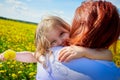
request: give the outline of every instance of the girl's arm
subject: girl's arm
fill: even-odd
[[[17,51],[15,60],[22,62],[32,63],[37,62],[36,58],[34,57],[34,53],[26,51],[24,52],[18,52]]]
[[[111,61],[112,59],[112,55],[111,51],[110,51],[107,49],[92,49],[79,46],[69,46],[71,47],[66,47],[61,50],[60,52],[59,59],[58,57],[59,61],[64,62],[65,62],[69,61],[73,59],[77,59],[82,57],[86,57],[92,59],[104,60],[108,60]]]
[[[14,60],[22,62],[31,63],[37,62],[36,58],[34,57],[34,53],[26,51],[22,52],[16,52],[16,58],[15,56]],[[7,60],[4,58],[4,53],[0,54],[0,60],[5,61],[3,60]]]

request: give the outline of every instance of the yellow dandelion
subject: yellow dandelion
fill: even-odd
[[[16,56],[16,52],[12,50],[8,49],[10,50],[6,50],[4,53],[4,58],[7,59],[14,59]]]
[[[29,67],[32,67],[34,65],[30,64]]]
[[[120,60],[120,56],[118,55],[114,55],[113,57],[113,61],[116,62],[118,60]]]
[[[116,60],[115,64],[116,64],[117,67],[120,67],[120,60]]]
[[[30,72],[32,73],[29,73],[30,78],[31,77],[35,75],[35,72]]]
[[[16,64],[16,63],[15,59],[12,63],[12,64]]]
[[[17,78],[17,75],[13,73],[12,76],[13,78]]]
[[[2,63],[1,65],[0,63],[0,68],[3,67]]]
[[[23,69],[25,67],[21,66],[20,65],[20,69]]]
[[[11,62],[7,62],[7,64],[11,64]]]
[[[11,65],[10,68],[13,68],[14,66],[15,65]]]
[[[6,70],[0,70],[0,73],[2,73],[6,72]]]
[[[18,71],[18,74],[21,74],[22,72],[23,71]]]

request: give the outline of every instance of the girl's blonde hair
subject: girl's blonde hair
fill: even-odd
[[[60,25],[67,30],[70,31],[70,25],[62,19],[56,16],[48,16],[44,17],[38,25],[37,30],[36,28],[35,38],[36,52],[35,56],[37,60],[38,58],[39,60],[39,57],[43,55],[44,56],[46,56],[46,54],[52,52],[49,50],[51,46],[49,41],[48,40],[46,36],[47,31],[51,28],[56,28],[57,26],[55,25]]]

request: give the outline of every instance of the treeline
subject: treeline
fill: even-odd
[[[8,20],[12,20],[13,21],[26,23],[32,24],[36,24],[37,26],[37,23],[33,22],[26,21],[14,19],[12,19],[0,16],[0,19]]]

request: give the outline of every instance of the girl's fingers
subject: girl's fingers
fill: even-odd
[[[64,49],[61,49],[60,53],[64,52],[66,49],[67,48],[62,48]]]
[[[71,54],[69,52],[65,52],[65,54],[64,52],[62,56],[61,56],[59,60],[60,62],[64,62],[64,60]]]
[[[62,49],[64,50],[61,50],[59,55],[58,60],[62,58],[61,57],[68,51],[66,49]]]
[[[59,56],[60,58],[63,54],[63,52],[64,54],[66,50],[64,49],[60,51]]]
[[[70,57],[71,60],[71,56],[69,55],[73,55],[74,52],[72,48],[68,47],[66,47],[62,49],[59,55],[58,60],[62,62],[65,62],[67,60],[68,61]]]
[[[73,55],[69,55],[64,61],[64,62],[68,62],[74,58]]]

